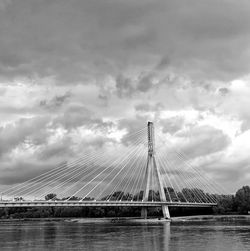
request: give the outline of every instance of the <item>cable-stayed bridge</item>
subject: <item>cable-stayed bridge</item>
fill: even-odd
[[[107,147],[101,152],[97,152],[93,151],[84,153],[83,157],[69,163],[65,162],[55,168],[22,183],[8,188],[1,192],[1,196],[0,207],[18,207],[67,206],[134,206],[142,208],[142,217],[147,218],[147,207],[161,207],[165,218],[170,218],[169,207],[211,207],[217,205],[217,195],[221,193],[221,187],[210,179],[200,170],[190,165],[186,157],[182,152],[168,146],[162,137],[155,132],[153,123],[149,121],[146,127],[123,137],[121,142],[117,142]]]

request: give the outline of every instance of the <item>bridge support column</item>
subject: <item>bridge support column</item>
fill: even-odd
[[[162,209],[163,215],[165,219],[170,219],[170,214],[168,206],[164,205],[163,204]]]
[[[146,207],[142,207],[141,210],[141,218],[146,219],[147,219],[147,208]]]
[[[4,208],[5,217],[8,218],[9,218],[9,208]]]
[[[158,164],[155,155],[155,144],[154,131],[154,127],[153,122],[148,122],[148,156],[146,170],[146,182],[144,192],[143,201],[148,201],[148,199],[150,188],[150,178],[151,171],[154,170],[156,174],[156,180],[159,191],[160,197],[161,202],[166,202],[166,197],[163,185],[163,181],[160,172]],[[170,219],[170,215],[169,210],[167,205],[162,205],[162,210],[164,218],[169,219]],[[147,208],[142,208],[141,215],[143,218],[147,218]]]

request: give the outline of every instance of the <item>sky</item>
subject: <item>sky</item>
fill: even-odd
[[[154,121],[159,134],[168,139],[172,145],[184,152],[191,163],[204,171],[215,181],[232,193],[244,185],[250,184],[250,45],[250,2],[245,0],[72,0],[0,0],[0,184],[5,187],[21,182],[53,167],[63,161],[77,158],[90,149],[98,150],[125,134],[138,130],[146,125],[148,120]]]

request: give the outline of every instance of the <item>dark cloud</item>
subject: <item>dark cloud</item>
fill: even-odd
[[[166,57],[162,57],[159,63],[157,64],[155,68],[157,69],[155,70],[165,70],[170,64],[170,60],[169,58],[165,56]]]
[[[249,159],[248,157],[243,159],[230,159],[229,161],[230,156],[220,156],[220,159],[217,158],[213,159],[200,166],[200,169],[204,170],[209,176],[218,182],[221,186],[223,188],[228,192],[226,193],[233,193],[242,185],[242,181],[243,183],[247,182],[247,177],[242,177],[242,173],[248,173],[249,167],[250,167],[249,163]]]
[[[64,95],[60,95],[56,96],[50,100],[41,100],[39,104],[41,107],[45,107],[49,109],[54,109],[60,107],[71,97],[71,93],[70,92],[66,92]]]
[[[0,11],[4,11],[8,6],[8,5],[12,3],[12,0],[1,0],[0,3]]]
[[[137,76],[133,78],[129,77],[124,77],[124,76],[120,74],[116,79],[116,94],[121,98],[130,98],[136,95],[137,94],[144,94],[154,89],[157,90],[162,84],[166,84],[167,83],[163,81],[155,83],[154,81],[157,75],[154,71],[154,69],[150,69],[150,71],[146,72],[140,72]]]
[[[183,128],[184,124],[185,121],[183,117],[177,116],[166,119],[162,119],[160,122],[161,127],[162,125],[162,132],[164,133],[168,133],[173,134],[177,132]]]
[[[213,0],[209,4],[204,0],[198,2],[193,0],[184,2],[179,0],[157,1],[118,1],[114,0],[88,1],[73,0],[67,1],[25,0],[23,1],[13,1],[6,7],[2,8],[0,20],[1,45],[0,70],[2,76],[12,77],[25,76],[54,76],[64,84],[82,81],[82,83],[91,78],[108,74],[115,75],[135,65],[146,66],[149,62],[152,66],[161,57],[158,69],[163,69],[167,66],[175,68],[182,72],[198,77],[230,79],[246,73],[249,67],[249,59],[248,50],[250,35],[249,20],[249,3],[245,1],[235,2],[228,0],[217,1]],[[140,88],[144,91],[151,85],[151,79],[147,78],[142,81],[146,87],[141,84]]]
[[[192,127],[187,131],[176,133],[176,137],[180,137],[184,140],[181,146],[179,146],[182,151],[188,156],[191,158],[199,157],[202,156],[207,155],[218,152],[224,150],[230,145],[231,141],[229,137],[225,134],[224,134],[222,130],[219,130],[210,126],[195,126],[193,127]]]
[[[105,149],[106,146],[115,144],[118,142],[114,139],[110,138],[106,136],[96,135],[97,136],[87,138],[87,137],[83,139],[81,144],[82,148],[83,149],[87,150],[87,149],[91,151],[97,151]],[[80,155],[83,155],[82,151],[81,153],[80,151]]]
[[[48,161],[49,160],[52,158],[60,159],[62,158],[65,160],[70,159],[70,157],[74,156],[74,154],[71,148],[75,145],[73,143],[70,137],[65,137],[60,140],[56,141],[55,143],[49,144],[45,144],[38,150],[37,154],[37,158],[40,160]]]
[[[0,177],[0,184],[5,185],[12,185],[24,182],[39,175],[40,175],[45,172],[51,170],[51,168],[55,167],[55,165],[50,163],[41,163],[25,160],[27,161],[20,161],[12,163],[4,164],[2,164],[1,176]]]
[[[245,116],[244,115],[243,120],[241,127],[241,131],[244,132],[250,129],[250,116]]]
[[[224,87],[225,88],[221,88],[218,90],[221,95],[223,96],[227,95],[230,91],[229,89]]]
[[[80,105],[75,105],[71,104],[73,105],[68,105],[64,112],[57,116],[53,121],[53,125],[56,129],[59,125],[68,130],[74,129],[82,126],[88,128],[92,130],[102,130],[106,132],[107,132],[115,125],[110,121],[103,121],[103,119],[96,116],[93,111],[92,111],[84,106]]]
[[[147,118],[143,116],[138,116],[135,118],[127,119],[123,119],[119,121],[118,125],[118,129],[121,130],[126,130],[126,133],[121,140],[123,144],[127,145],[132,143],[133,144],[138,144],[138,142],[145,143],[147,142]]]
[[[125,97],[130,97],[136,92],[135,83],[132,79],[122,76],[124,75],[119,75],[116,79],[116,85],[117,95],[122,98]]]
[[[12,124],[8,124],[4,127],[0,127],[0,155],[4,153],[6,153],[12,150],[19,145],[23,143],[25,143],[25,141],[30,141],[33,145],[40,144],[46,142],[48,132],[46,132],[46,125],[48,122],[48,117],[35,117],[37,118],[33,118],[29,119],[23,118],[17,121],[16,123]]]
[[[137,86],[137,90],[141,91],[142,92],[146,92],[150,90],[154,85],[153,81],[154,75],[152,74],[143,74],[140,79]]]
[[[135,106],[135,110],[139,112],[149,112],[153,111],[151,112],[159,111],[164,109],[164,105],[161,103],[159,102],[155,104],[143,103],[138,104]]]
[[[103,94],[99,94],[98,97],[98,98],[102,100],[107,101],[108,97]]]
[[[85,107],[81,105],[71,105],[67,107],[65,111],[56,117],[53,122],[55,128],[59,126],[60,125],[64,127],[66,129],[71,129],[76,128],[83,125],[87,124],[91,121],[91,117],[92,115],[90,110]]]

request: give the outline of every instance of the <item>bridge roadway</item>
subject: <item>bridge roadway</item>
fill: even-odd
[[[216,203],[194,203],[174,202],[148,201],[0,201],[0,208],[23,207],[92,207],[90,206],[99,207],[105,207],[116,206],[120,207],[124,206],[143,207],[156,207],[166,205],[170,207],[210,207],[215,206],[218,204]]]

